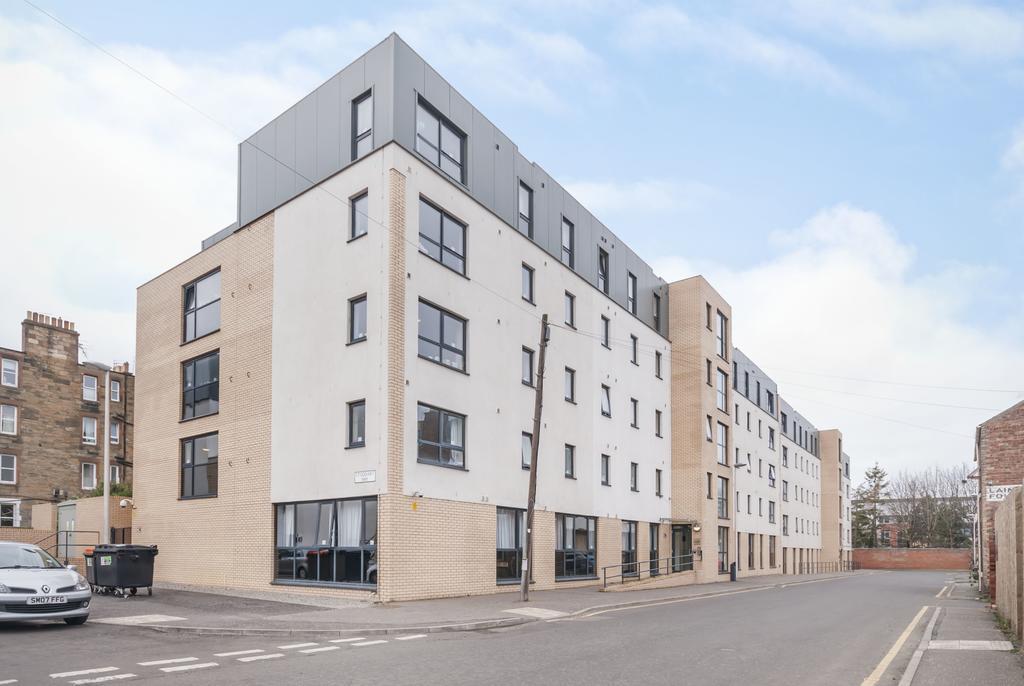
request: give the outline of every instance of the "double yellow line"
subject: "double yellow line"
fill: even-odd
[[[913,632],[918,624],[929,608],[927,606],[923,606],[904,630],[890,649],[867,678],[862,682],[861,686],[875,686],[879,681],[887,669],[898,654],[906,641]]]

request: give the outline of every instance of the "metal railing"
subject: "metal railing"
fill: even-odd
[[[825,562],[809,562],[797,563],[796,574],[818,574],[840,572],[854,571],[859,568],[856,562],[850,561],[829,561]]]
[[[99,546],[100,536],[100,531],[74,530],[57,531],[34,544],[49,553],[66,565],[71,557],[81,557],[85,548]],[[95,542],[81,543],[77,540],[77,535],[85,535],[91,539],[95,536]],[[72,556],[72,552],[80,553]]]
[[[645,577],[652,578],[685,571],[694,571],[694,561],[700,559],[700,555],[689,554],[651,560],[631,562],[601,567],[603,587],[607,588],[609,581],[619,580],[620,583],[639,580]],[[617,570],[612,572],[610,575],[608,570]]]

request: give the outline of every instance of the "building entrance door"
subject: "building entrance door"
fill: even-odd
[[[66,560],[74,556],[74,551],[77,549],[74,531],[75,531],[76,505],[72,503],[58,505],[57,510],[57,532],[56,536],[57,552],[57,557]]]
[[[691,525],[685,524],[672,524],[672,572],[693,571],[692,548],[692,529]]]

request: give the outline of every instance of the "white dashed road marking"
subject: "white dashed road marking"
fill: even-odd
[[[90,674],[96,674],[114,671],[118,671],[119,667],[103,667],[101,668],[97,668],[50,674],[50,677],[55,679],[89,675]]]
[[[284,653],[274,653],[270,654],[255,655],[247,657],[242,657],[236,659],[240,662],[248,662],[271,659],[279,658],[284,657]]]
[[[173,664],[190,662],[194,662],[199,659],[196,657],[184,657],[182,658],[167,659],[143,662],[136,663],[140,666],[153,666]]]
[[[309,642],[303,643],[293,644],[280,646],[276,647],[280,650],[285,650],[317,646],[318,644],[314,642]]]
[[[131,678],[134,678],[138,675],[131,673],[118,673],[120,674],[109,675],[101,677],[73,680],[68,683],[74,686],[80,686],[88,684],[106,683],[112,681]]]
[[[0,686],[3,686],[11,684],[17,683],[18,679],[8,679],[10,680],[6,680],[0,681]]]
[[[218,663],[214,662],[207,663],[193,664],[161,668],[161,671],[168,673],[186,671],[214,667],[218,666]]]
[[[262,653],[265,651],[261,649],[251,649],[249,650],[242,650],[229,652],[219,653],[214,654],[214,656],[219,657],[230,657],[242,655],[248,655]]]
[[[403,641],[407,640],[411,640],[425,637],[427,634],[415,634],[417,635],[412,635],[397,637],[396,640]]]
[[[338,646],[325,646],[321,647],[313,648],[301,650],[298,652],[305,654],[313,654],[328,651],[338,650],[341,648]]]
[[[351,644],[357,647],[368,646],[387,643],[387,640],[375,640],[371,641]]]
[[[336,639],[328,641],[330,643],[344,643],[364,641],[365,639],[362,637],[356,637],[354,638],[350,638]]]

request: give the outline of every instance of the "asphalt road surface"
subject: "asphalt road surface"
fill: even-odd
[[[896,683],[906,666],[922,627],[884,664],[884,659],[924,605],[937,605],[935,597],[949,575],[941,572],[883,572],[720,596],[614,611],[577,619],[540,622],[503,630],[401,636],[373,636],[342,642],[285,640],[266,637],[229,637],[164,634],[145,629],[91,623],[79,628],[56,624],[21,624],[0,626],[0,684],[71,684],[148,682],[185,686],[251,684],[423,685],[428,684],[680,684],[861,684],[883,663],[878,684]]]

